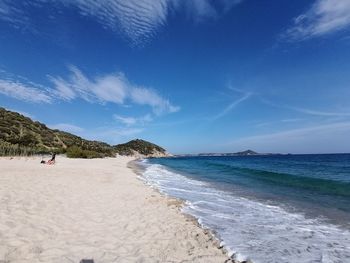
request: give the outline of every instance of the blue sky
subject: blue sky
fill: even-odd
[[[241,0],[105,0],[96,4],[91,0],[40,0],[22,1],[0,0],[0,105],[45,123],[50,127],[72,132],[85,138],[105,141],[112,144],[121,143],[134,138],[142,138],[157,143],[173,153],[230,152],[251,149],[261,152],[306,153],[350,152],[350,0],[281,1]]]

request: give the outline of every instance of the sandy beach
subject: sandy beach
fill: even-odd
[[[223,250],[218,248],[216,242],[208,232],[198,227],[192,219],[179,212],[179,202],[162,196],[139,180],[136,173],[127,165],[133,159],[125,157],[89,160],[64,158],[59,156],[55,165],[42,165],[39,158],[0,158],[0,263],[19,262],[79,262],[83,259],[94,259],[95,263],[108,262],[224,262],[228,259]]]

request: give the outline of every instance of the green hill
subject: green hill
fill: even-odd
[[[137,152],[146,155],[151,152],[158,151],[165,152],[164,149],[154,144],[141,140],[131,141],[121,148],[118,146],[112,146],[103,142],[86,140],[70,133],[48,128],[45,124],[33,120],[18,113],[10,111],[0,107],[0,156],[15,155],[30,155],[34,154],[55,152],[60,153],[66,153],[68,157],[88,158],[92,158],[113,156],[117,153],[127,155]]]
[[[166,150],[159,146],[149,142],[140,139],[136,139],[123,144],[119,144],[113,147],[118,154],[123,155],[133,155],[136,153],[147,156],[165,156],[167,155]]]

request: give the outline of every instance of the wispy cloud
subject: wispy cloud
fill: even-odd
[[[92,140],[96,140],[108,142],[108,143],[113,144],[124,142],[125,140],[134,138],[136,135],[141,133],[145,130],[143,128],[123,127],[125,128],[121,127],[105,126],[107,127],[99,127],[95,129],[89,130],[85,130],[82,134],[83,137]]]
[[[294,19],[294,25],[289,29],[287,31],[284,36],[285,37],[291,40],[303,40],[315,37],[317,37],[336,32],[349,27],[350,25],[350,1],[346,0],[317,0],[311,7],[308,11],[300,15]]]
[[[70,100],[80,98],[91,103],[95,102],[104,103],[109,102],[122,105],[127,101],[140,105],[146,105],[151,107],[154,113],[158,115],[166,113],[172,113],[178,111],[180,107],[171,104],[169,100],[162,97],[153,89],[135,85],[129,82],[125,75],[123,73],[109,74],[103,76],[99,76],[91,79],[86,76],[81,70],[74,66],[70,66],[70,74],[68,78],[48,76],[54,85],[55,94],[60,98],[66,100]]]
[[[98,127],[91,129],[85,129],[81,127],[72,124],[66,123],[60,123],[58,124],[54,124],[48,125],[49,128],[56,129],[79,135],[86,139],[104,141],[113,144],[119,143],[126,140],[126,139],[130,139],[134,137],[134,136],[143,132],[143,128],[119,127],[113,125],[109,126]]]
[[[190,1],[182,0],[172,0],[176,7],[183,5],[183,7],[194,21],[199,22],[208,19],[214,19],[224,14],[228,11],[234,6],[242,2],[244,0],[219,0],[215,1],[205,0],[194,0]]]
[[[282,105],[278,104],[266,99],[260,97],[260,101],[265,104],[276,108],[285,109],[290,110],[308,115],[324,117],[345,117],[350,116],[350,112],[340,111],[328,111],[318,110],[300,107],[298,107],[287,105]]]
[[[291,118],[287,119],[282,119],[281,122],[288,123],[293,123],[302,121],[305,119],[299,118]]]
[[[49,78],[55,86],[55,93],[61,98],[65,100],[71,100],[79,97],[89,102],[110,102],[119,104],[123,104],[125,99],[129,84],[123,74],[119,73],[120,74],[106,75],[101,77],[97,77],[91,80],[83,74],[81,70],[74,66],[69,66],[70,74],[67,79],[65,79],[59,76],[57,77],[49,76]]]
[[[163,97],[154,89],[142,86],[135,85],[130,82],[123,73],[107,74],[101,76],[91,77],[86,76],[81,70],[74,66],[69,66],[69,74],[67,77],[57,76],[47,76],[52,84],[50,87],[45,87],[39,84],[34,83],[22,77],[13,75],[8,73],[0,69],[0,94],[20,100],[29,102],[40,103],[51,103],[58,100],[71,101],[75,99],[81,99],[91,103],[112,103],[129,107],[134,105],[145,106],[149,106],[155,115],[160,115],[179,111],[180,107],[172,104],[168,99]],[[143,119],[144,122],[152,116]]]
[[[131,117],[121,116],[117,114],[115,114],[113,115],[114,119],[123,124],[127,126],[139,125],[143,125],[147,123],[152,121],[153,119],[151,115],[149,114],[147,114],[141,117],[135,118],[137,117]]]
[[[8,0],[0,0],[0,19],[10,23],[14,26],[19,28],[19,27],[28,23],[28,17],[26,16],[24,11],[18,3],[14,3],[14,1]]]
[[[64,123],[60,123],[58,124],[52,124],[47,126],[51,128],[52,129],[56,129],[72,133],[80,133],[84,131],[84,129],[78,126],[70,124]]]
[[[52,99],[50,95],[47,91],[42,89],[39,85],[35,87],[35,84],[29,83],[19,82],[21,81],[10,79],[0,79],[0,93],[7,96],[20,100],[36,103],[51,103]]]
[[[133,102],[140,105],[148,105],[152,107],[155,114],[159,115],[165,112],[172,113],[176,112],[180,110],[180,106],[175,106],[170,103],[169,100],[162,98],[155,90],[147,88],[141,87],[130,87],[130,97]]]
[[[288,152],[303,152],[307,153],[326,152],[331,152],[343,150],[344,152],[349,150],[350,143],[343,143],[348,141],[347,138],[350,131],[350,122],[337,122],[335,123],[325,124],[300,128],[279,132],[240,138],[231,142],[230,146],[236,149],[254,148],[255,149],[260,150]]]
[[[10,6],[8,5],[7,1],[3,1],[5,0],[1,1],[0,2],[0,15],[3,16],[7,17],[11,12]]]
[[[76,98],[77,96],[74,90],[70,87],[69,83],[60,77],[54,77],[48,76],[49,79],[53,84],[55,88],[54,92],[58,97],[60,99],[68,101]]]
[[[224,108],[221,112],[213,117],[212,120],[216,120],[220,118],[221,118],[227,114],[241,103],[245,101],[250,98],[253,94],[252,92],[248,92],[238,89],[232,88],[230,87],[229,89],[236,92],[237,93],[241,94],[241,97],[232,101],[229,105]]]
[[[134,45],[138,46],[143,44],[153,38],[162,27],[166,25],[169,15],[176,12],[180,12],[184,10],[195,21],[199,21],[217,17],[230,9],[243,0],[221,0],[217,1],[205,0],[132,0],[125,1],[107,0],[97,4],[95,0],[73,0],[68,2],[75,6],[80,10],[81,14],[96,18],[100,23],[114,31],[122,32],[131,42]]]
[[[337,112],[319,111],[310,109],[302,108],[292,107],[288,107],[288,108],[296,111],[299,112],[310,115],[318,116],[331,117],[343,117],[350,116],[350,112]]]
[[[98,3],[93,0],[73,0],[68,3],[78,8],[81,14],[87,16],[95,18],[104,26],[115,31],[119,31],[130,40],[133,45],[140,45],[146,42],[156,34],[160,27],[161,27],[166,23],[170,1],[164,0],[134,0],[122,1],[108,0]]]
[[[126,117],[115,114],[114,116],[113,114],[114,119],[128,126],[135,125],[137,123],[137,119],[133,117]]]
[[[26,9],[23,4],[28,7],[36,8],[48,4],[55,5],[55,9],[62,8],[73,7],[83,16],[93,19],[99,23],[104,27],[119,33],[127,38],[133,46],[141,46],[150,41],[157,33],[160,29],[166,25],[169,15],[175,13],[185,11],[194,21],[200,21],[205,19],[214,18],[226,12],[234,6],[243,0],[220,0],[216,1],[206,0],[132,0],[125,1],[117,0],[106,0],[102,1],[88,0],[38,0],[16,1],[0,0],[0,19],[8,21],[14,24],[23,24],[23,18],[26,17]]]

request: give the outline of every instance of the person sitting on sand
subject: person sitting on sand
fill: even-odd
[[[50,165],[55,164],[55,159],[56,153],[53,153],[51,159],[46,162],[47,161],[42,160],[41,163],[44,164],[49,164]]]
[[[52,157],[48,162],[47,160],[47,164],[51,165],[54,164],[55,164],[55,159],[56,153],[54,153],[53,152]]]

